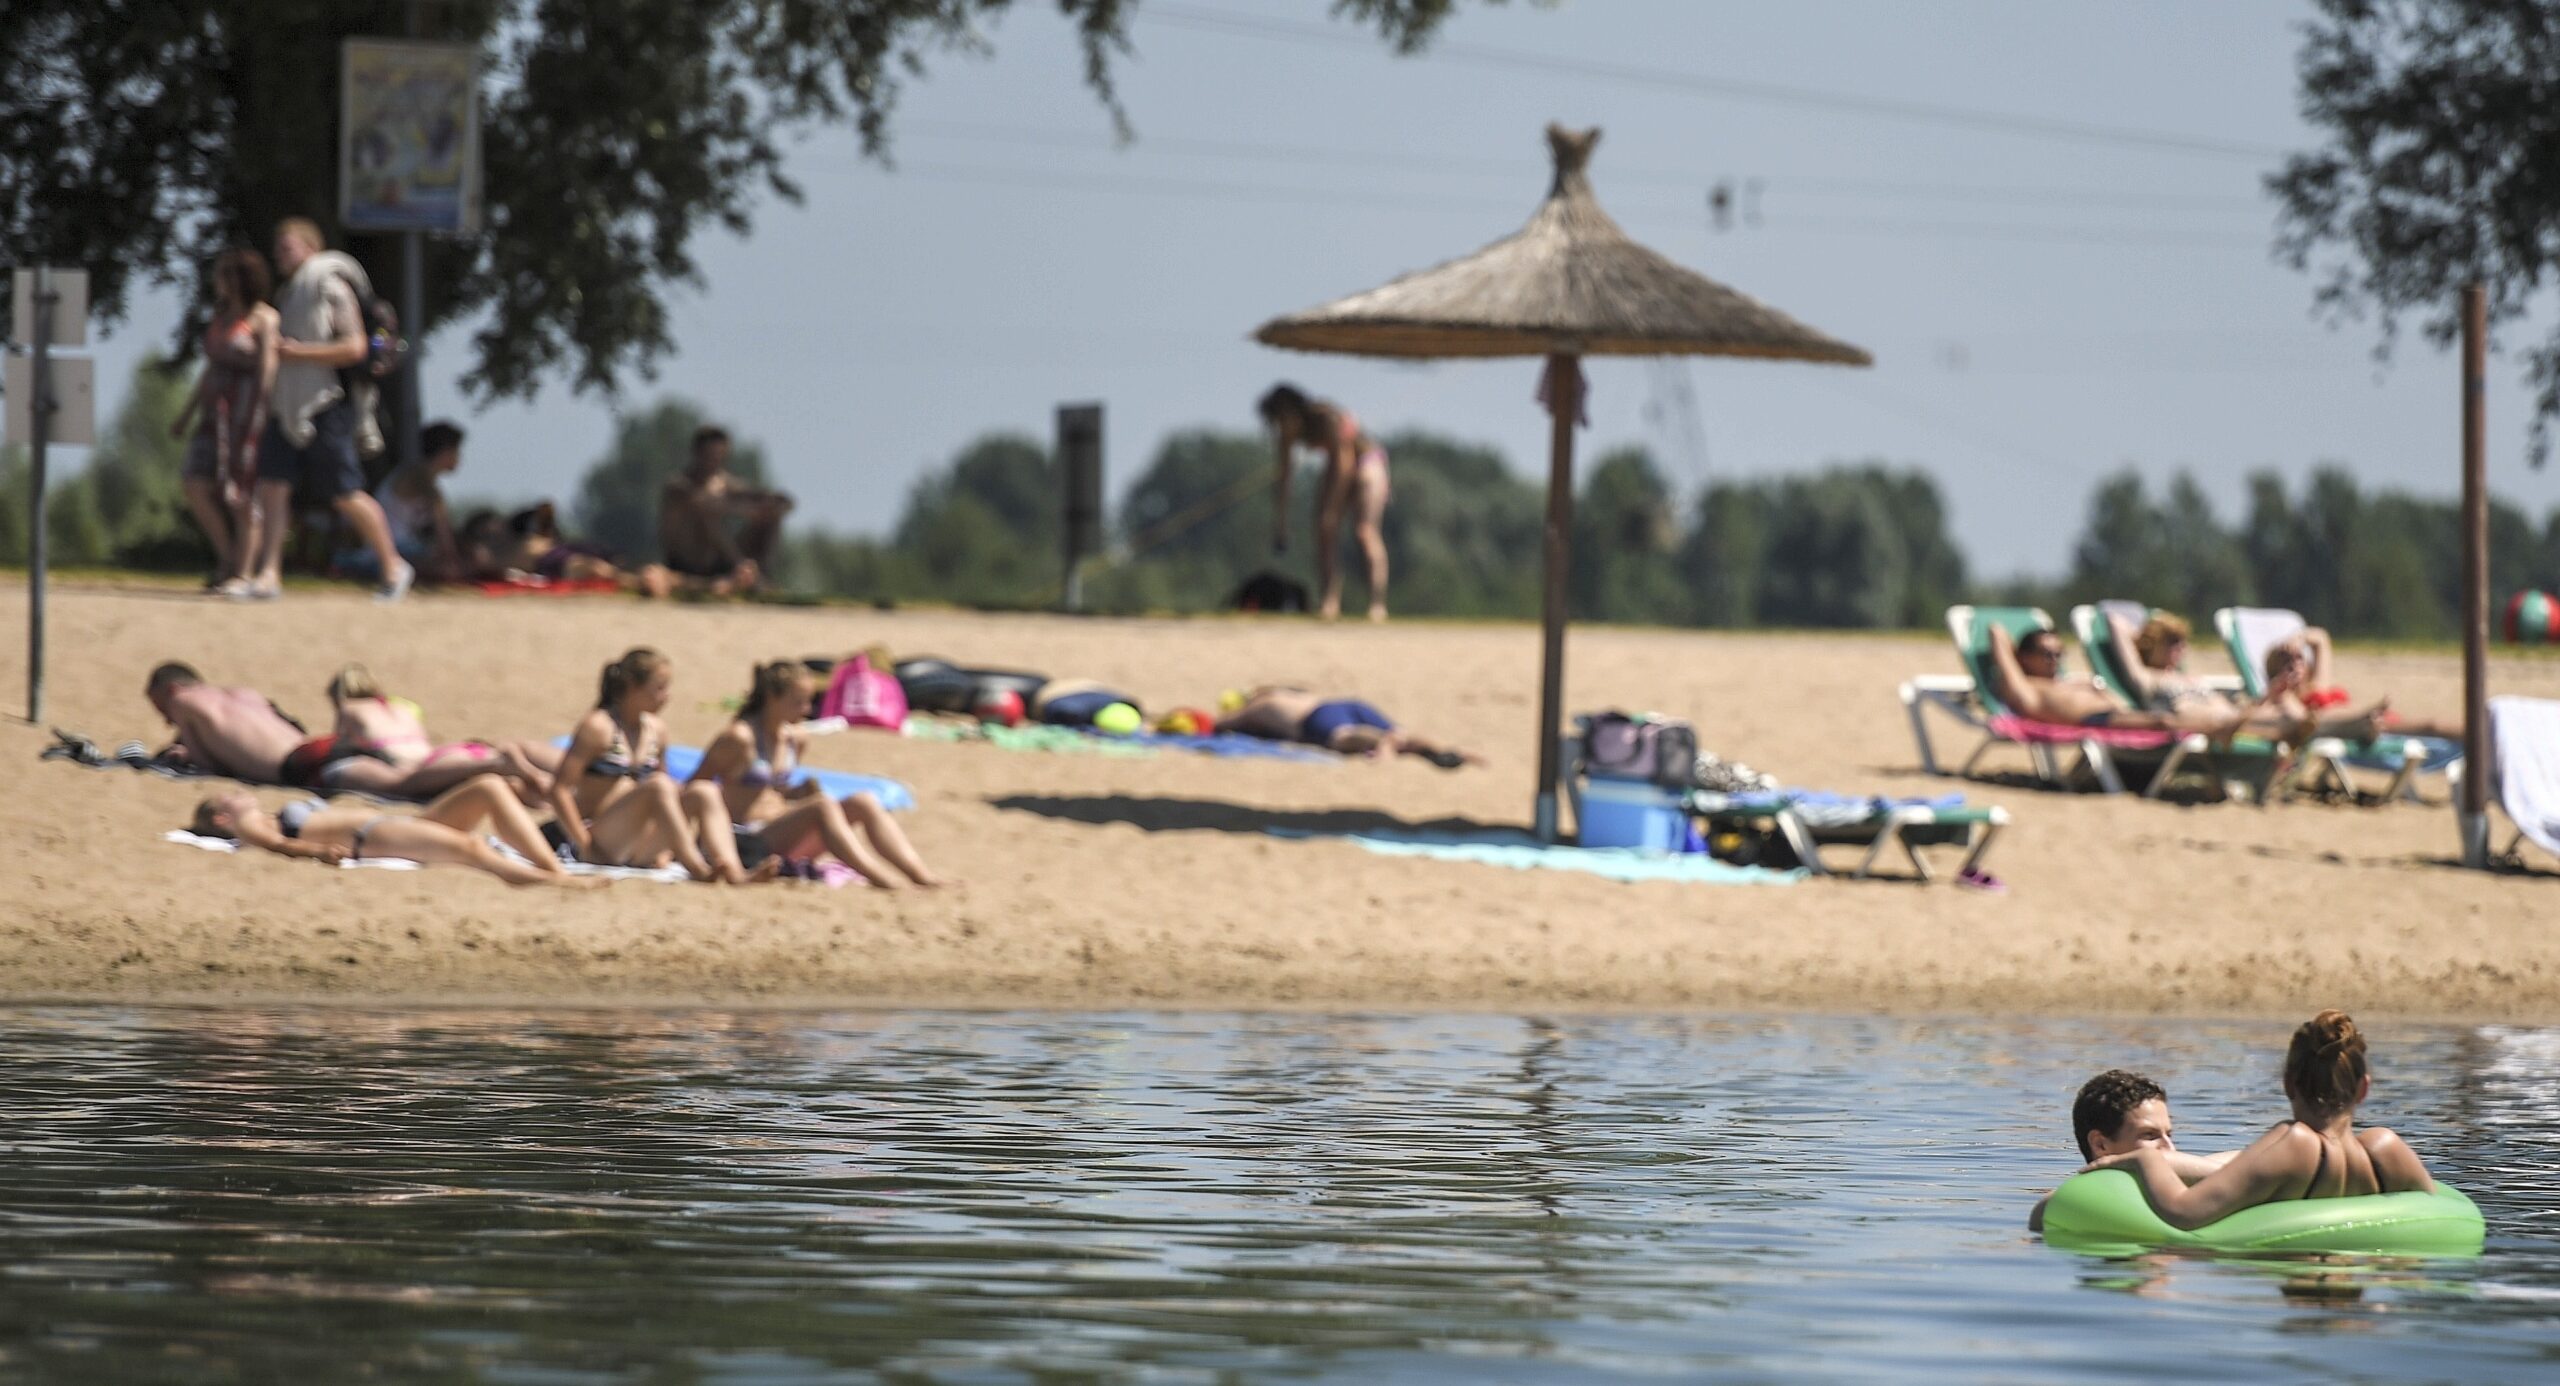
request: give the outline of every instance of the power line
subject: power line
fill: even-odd
[[[1433,58],[1490,67],[1538,71],[1674,90],[1713,97],[1932,123],[2056,141],[2101,144],[2260,162],[2284,156],[2283,149],[2203,136],[1815,89],[1743,79],[1715,77],[1632,64],[1563,57],[1439,39],[1425,50]],[[1368,50],[1373,41],[1331,27],[1206,10],[1165,0],[1139,9],[1138,20],[1188,28]]]
[[[1033,127],[970,122],[916,121],[901,127],[903,136],[1081,150],[1124,157],[1131,152],[1276,163],[1389,168],[1436,176],[1530,178],[1539,172],[1531,160],[1406,153],[1399,151],[1141,135],[1127,147],[1107,138]],[[2093,187],[1943,184],[1833,176],[1708,174],[1612,165],[1600,177],[1604,183],[1664,186],[1696,191],[1718,184],[1749,183],[1784,194],[1902,198],[1982,204],[2082,206],[2096,208],[2214,212],[2260,212],[2266,205],[2260,197],[2222,194],[2182,194]]]
[[[1506,210],[1523,216],[1535,205],[1524,199],[1365,191],[1347,201],[1342,188],[1224,181],[1188,177],[913,163],[882,173],[882,177],[1004,187],[1043,187],[1066,191],[1322,206],[1330,217],[1340,217],[1347,206],[1400,208],[1425,211]],[[1771,219],[1769,229],[1777,233],[1922,238],[1987,239],[2077,245],[2146,245],[2263,250],[2267,243],[2254,237],[2175,230],[2152,230],[2109,224],[2083,226],[1858,218],[1782,217]],[[1701,214],[1701,208],[1638,204],[1628,210],[1655,217],[1684,218]],[[1739,245],[1754,233],[1735,233]]]

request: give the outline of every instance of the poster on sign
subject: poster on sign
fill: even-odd
[[[341,221],[350,230],[467,234],[477,230],[479,215],[478,51],[474,45],[376,39],[349,39],[342,48]]]

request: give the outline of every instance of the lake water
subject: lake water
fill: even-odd
[[[2441,1263],[2094,1260],[2047,1249],[2021,1230],[2032,1197],[2076,1163],[2066,1129],[2069,1094],[2099,1067],[2146,1067],[2172,1088],[2187,1149],[2238,1144],[2269,1120],[2285,1025],[1585,1017],[62,1008],[0,1009],[0,1378],[111,1381],[1085,1381],[2053,1380],[2080,1373],[2214,1380],[2554,1380],[2560,1365],[2560,1030],[2378,1027],[2375,1120],[2396,1126],[2487,1214],[2487,1255]]]

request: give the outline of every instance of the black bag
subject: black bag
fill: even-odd
[[[1698,755],[1695,730],[1683,720],[1638,717],[1611,710],[1577,718],[1582,741],[1582,759],[1586,773],[1612,779],[1647,781],[1666,788],[1684,788],[1690,784]]]
[[[1233,610],[1253,612],[1304,613],[1313,608],[1307,585],[1276,572],[1265,570],[1245,580],[1231,597],[1228,606]]]
[[[367,343],[364,361],[339,370],[344,383],[351,387],[360,381],[380,382],[397,372],[409,357],[410,344],[401,333],[396,306],[373,291],[368,282],[340,272],[341,281],[346,284],[357,303]]]

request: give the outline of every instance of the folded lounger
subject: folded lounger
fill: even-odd
[[[2321,776],[2341,789],[2353,788],[2345,769],[2354,766],[2392,774],[2383,797],[2419,800],[2415,779],[2425,770],[2447,768],[2455,757],[2437,752],[2436,744],[2425,738],[2385,735],[2365,744],[2324,737],[2314,744],[2322,753],[2306,752],[2306,760]],[[2215,626],[2236,669],[2241,690],[2253,699],[2265,691],[2265,656],[2279,644],[2308,628],[2300,613],[2282,608],[2228,607],[2214,612]]]
[[[2505,849],[2495,855],[2511,860],[2520,859],[2521,846],[2527,839],[2560,857],[2560,701],[2508,695],[2489,699],[2489,768],[2488,801],[2504,810],[2515,830]],[[2459,760],[2446,768],[2450,782],[2458,788],[2465,768]],[[2452,795],[2457,821],[2461,811],[2461,794]]]
[[[2115,760],[2156,758],[2159,765],[2145,783],[2145,796],[2156,797],[2190,758],[2210,750],[2208,738],[2195,734],[2044,723],[2020,717],[1998,699],[1989,667],[1989,631],[1996,626],[2010,630],[2013,639],[2028,632],[2054,630],[2050,616],[2039,608],[1957,605],[1947,611],[1948,628],[1967,672],[1959,676],[1922,675],[1899,687],[1925,772],[1946,775],[1935,755],[1924,712],[1931,707],[1984,735],[1955,774],[1970,777],[1984,754],[1996,745],[2015,745],[2025,749],[2040,780],[2059,787],[2067,782],[2067,767],[2057,748],[2076,749],[2106,793],[2123,793],[2126,786]],[[2245,795],[2248,787],[2224,781],[2225,794]]]
[[[2072,629],[2096,679],[2129,708],[2143,705],[2130,670],[2123,667],[2120,653],[2108,625],[2109,617],[2120,617],[2137,629],[2155,610],[2138,602],[2111,600],[2074,607],[2070,614]],[[2339,761],[2349,753],[2349,744],[2337,738],[2316,738],[2305,745],[2297,758],[2285,762],[2280,746],[2259,736],[2238,736],[2216,754],[2275,762],[2257,799],[2261,804],[2327,777],[2345,783]],[[2203,686],[2234,694],[2246,692],[2241,682],[2230,676],[2207,676],[2197,679]]]

